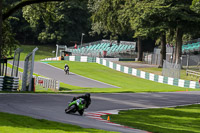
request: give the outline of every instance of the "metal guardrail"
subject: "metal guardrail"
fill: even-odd
[[[186,75],[189,76],[189,75],[192,76],[196,76],[196,78],[200,78],[200,72],[198,72],[190,70],[186,70]]]

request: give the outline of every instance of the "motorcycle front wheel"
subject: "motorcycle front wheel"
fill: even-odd
[[[76,107],[77,106],[73,105],[71,106],[66,109],[65,108],[65,113],[75,113],[76,111]]]

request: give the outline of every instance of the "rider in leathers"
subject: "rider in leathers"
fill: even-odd
[[[86,93],[85,95],[77,96],[79,97],[74,97],[72,101],[74,101],[80,98],[84,99],[86,101],[86,105],[85,109],[88,108],[91,103],[90,93]]]

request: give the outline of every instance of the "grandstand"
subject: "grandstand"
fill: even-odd
[[[117,41],[101,40],[103,41],[91,42],[93,43],[84,44],[83,47],[76,49],[69,48],[66,50],[72,53],[72,55],[80,56],[84,56],[101,57],[112,57],[120,53],[125,53],[132,50],[135,51],[136,45],[136,43],[135,42],[131,42],[121,41],[118,45]]]
[[[182,46],[182,53],[185,54],[196,52],[200,52],[200,42],[195,42],[197,43],[193,43],[185,45]]]

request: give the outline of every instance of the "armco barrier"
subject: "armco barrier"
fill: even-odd
[[[120,65],[112,62],[105,59],[96,57],[78,56],[66,56],[65,55],[64,60],[72,61],[89,62],[95,62],[99,64],[103,65],[115,70],[120,71],[124,73],[131,74],[131,75],[139,77],[145,79],[161,83],[163,83],[176,86],[190,88],[200,88],[200,86],[198,82],[194,81],[185,80],[174,78],[169,77],[165,77],[163,76],[150,73],[142,71],[132,68]]]

